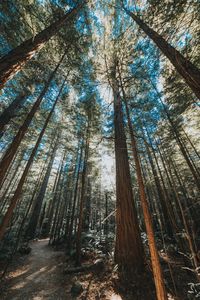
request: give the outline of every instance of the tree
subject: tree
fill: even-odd
[[[40,133],[36,143],[32,151],[25,168],[19,182],[11,201],[10,205],[4,217],[0,226],[0,241],[3,237],[6,229],[11,219],[14,210],[21,195],[23,186],[27,176],[30,168],[32,164],[39,146],[46,129],[50,119],[54,111],[56,105],[58,101],[64,85],[65,81],[65,79],[58,94],[58,95],[52,107],[51,111],[50,111],[43,127]]]
[[[115,150],[116,172],[116,206],[117,210],[116,215],[116,227],[115,260],[121,270],[127,272],[134,274],[138,272],[139,274],[144,268],[144,258],[143,249],[137,217],[136,211],[133,202],[133,198],[128,156],[123,120],[122,106],[118,83],[116,79],[116,62],[114,62],[112,74],[112,86],[114,98],[114,117],[115,139]]]
[[[84,4],[84,2],[80,2],[66,14],[61,18],[53,23],[48,27],[39,33],[33,38],[31,38],[25,41],[20,45],[11,51],[6,55],[0,59],[0,88],[3,88],[6,82],[14,76],[23,66],[27,62],[33,57],[36,52],[40,50],[49,39],[56,34],[59,30],[66,22],[71,20],[77,14]]]
[[[194,93],[199,100],[200,98],[200,70],[196,67],[178,51],[168,43],[165,40],[165,39],[152,29],[138,17],[138,16],[127,9],[125,7],[122,2],[122,5],[127,14],[131,16],[131,17],[140,27],[148,36],[148,37],[152,39],[158,47],[174,66],[178,73],[183,77],[185,81]]]
[[[132,150],[133,156],[135,163],[137,178],[139,189],[140,199],[142,207],[144,218],[148,239],[152,265],[154,280],[156,288],[156,292],[158,300],[167,300],[167,295],[165,287],[164,280],[158,254],[152,220],[148,204],[142,172],[140,162],[135,135],[131,121],[127,100],[124,88],[122,84],[122,79],[119,71],[120,82],[123,98],[125,105],[128,123],[129,130],[131,139]]]
[[[39,96],[34,104],[31,109],[19,130],[9,147],[5,153],[0,163],[0,184],[2,183],[8,169],[13,159],[22,140],[30,125],[32,120],[44,97],[51,83],[51,82],[64,58],[65,54],[64,52],[64,54],[59,62],[56,66],[54,70],[50,75],[48,80],[44,86]]]
[[[3,112],[0,116],[0,139],[3,135],[5,126],[10,122],[12,118],[14,118],[17,112],[19,111],[25,100],[28,95],[24,92],[20,94],[16,96],[16,97],[13,101]]]
[[[87,182],[88,168],[88,159],[89,153],[90,129],[90,120],[88,120],[87,128],[86,132],[85,143],[83,167],[81,178],[81,193],[80,198],[79,217],[78,226],[76,240],[76,264],[77,266],[81,264],[81,237],[83,222],[83,212],[85,201],[86,186]]]
[[[38,223],[41,211],[44,198],[48,183],[52,168],[52,167],[56,153],[56,152],[58,145],[58,136],[57,136],[49,161],[44,178],[41,185],[39,192],[33,204],[33,210],[31,215],[30,218],[29,224],[26,231],[26,235],[28,239],[33,239],[35,235],[36,230]]]

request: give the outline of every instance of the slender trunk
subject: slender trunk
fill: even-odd
[[[29,202],[28,207],[25,212],[25,214],[20,225],[17,235],[16,242],[11,253],[10,257],[7,262],[3,272],[1,276],[1,280],[4,277],[7,271],[9,266],[11,263],[20,243],[20,242],[24,236],[23,237],[23,232],[24,226],[28,216],[31,206],[33,202],[34,197],[38,189],[38,185],[42,176],[41,176],[43,173],[43,169],[36,182],[36,183],[32,196]]]
[[[170,219],[172,225],[175,232],[179,232],[180,231],[180,227],[179,229],[176,218],[173,210],[173,206],[172,204],[173,200],[170,194],[169,193],[168,188],[167,190],[166,182],[163,175],[159,164],[158,159],[155,153],[155,151],[153,147],[151,139],[147,129],[146,127],[146,130],[148,137],[153,155],[156,165],[158,172],[159,173],[162,185],[164,194],[165,196],[167,206]],[[165,166],[164,169],[165,171]],[[176,235],[175,236],[176,238]]]
[[[92,187],[91,183],[90,178],[88,178],[86,190],[87,190],[86,193],[85,207],[83,219],[83,230],[84,232],[88,232],[90,228],[90,224],[91,210],[91,201]]]
[[[18,175],[17,173],[15,177],[13,181],[12,179],[12,185],[10,187],[8,195],[3,198],[4,200],[2,202],[0,209],[0,214],[4,214],[4,210],[5,211],[7,206],[9,202],[9,199],[11,199],[13,192],[15,188],[20,177],[20,172]]]
[[[177,205],[178,206],[181,217],[185,231],[186,231],[186,237],[191,254],[191,260],[197,276],[197,277],[199,281],[198,269],[199,265],[199,261],[197,253],[195,251],[194,242],[192,239],[190,232],[189,226],[184,212],[186,209],[181,201],[180,197],[178,193],[174,182],[172,173],[170,164],[168,167],[168,169],[169,175],[171,179],[171,186],[174,193]],[[168,162],[167,162],[164,150],[163,149],[163,154],[162,154],[168,166]],[[160,149],[159,151],[161,151]]]
[[[21,93],[21,94],[17,96],[11,104],[4,110],[0,116],[0,137],[1,139],[4,133],[5,126],[13,119],[18,111],[19,111],[28,95],[24,93]]]
[[[71,216],[69,228],[68,243],[68,250],[70,253],[71,247],[71,242],[73,230],[74,221],[75,211],[77,199],[78,186],[80,171],[82,159],[83,149],[83,141],[82,143],[79,158],[78,162],[78,166],[77,171],[75,185],[74,189],[73,200]]]
[[[76,5],[76,7],[68,11],[68,13],[66,14],[57,21],[53,23],[35,36],[25,41],[14,49],[12,50],[6,55],[0,59],[0,90],[4,86],[6,82],[14,76],[17,72],[21,70],[24,65],[33,57],[35,53],[41,49],[49,39],[55,35],[66,23],[67,21],[71,21],[76,15],[86,2],[81,0],[80,3]]]
[[[63,169],[62,170],[60,180],[58,184],[58,194],[56,195],[55,212],[53,220],[53,224],[51,230],[49,243],[51,244],[55,242],[56,241],[56,237],[57,227],[59,216],[60,208],[62,204],[62,192],[64,184],[64,180]],[[64,167],[64,164],[63,165]]]
[[[171,216],[169,207],[168,200],[165,194],[162,189],[158,175],[158,174],[153,161],[149,147],[147,144],[148,143],[145,143],[147,151],[148,157],[153,175],[157,191],[158,197],[160,201],[162,210],[163,218],[164,216],[164,222],[165,224],[164,229],[165,227],[167,232],[169,236],[169,237],[173,236],[173,222],[171,225],[171,222],[172,216]]]
[[[61,194],[63,183],[63,178],[64,180],[63,174],[63,170],[64,170],[66,155],[67,151],[66,148],[63,154],[58,175],[57,181],[55,181],[54,192],[53,202],[52,205],[49,220],[50,236],[49,244],[51,244],[53,239],[54,239],[55,228],[56,224],[58,211],[60,203]],[[52,222],[52,227],[51,225]]]
[[[156,288],[156,292],[158,300],[167,300],[167,295],[165,287],[164,280],[160,263],[159,258],[153,227],[151,216],[146,195],[144,183],[141,170],[140,161],[137,148],[137,144],[133,128],[130,117],[128,105],[126,99],[125,91],[121,85],[125,105],[128,122],[128,124],[131,140],[132,150],[135,163],[138,184],[141,203],[144,216],[144,220],[146,228],[149,246],[151,258],[152,268],[153,270],[154,280]]]
[[[84,163],[82,172],[81,185],[80,207],[79,210],[79,219],[77,232],[76,241],[76,265],[80,265],[81,263],[81,238],[83,223],[83,211],[85,199],[86,182],[87,178],[88,164],[89,148],[90,128],[90,123],[88,119],[88,123],[86,137],[85,148]]]
[[[147,201],[148,201],[149,210],[150,210],[152,218],[152,223],[154,231],[158,232],[159,230],[159,220],[161,216],[160,217],[160,212],[158,209],[157,203],[155,200],[155,198],[154,190],[149,187],[148,184],[145,187]],[[145,183],[148,182],[149,176],[149,166],[143,162],[144,158],[145,157],[142,157],[142,161],[140,160],[141,169],[142,173],[143,182]]]
[[[195,146],[186,132],[182,127],[182,130],[184,134],[185,135],[187,140],[191,146],[195,153],[198,158],[200,159],[200,155],[197,150]]]
[[[184,139],[180,136],[179,139],[180,137],[180,142],[181,142],[187,156],[190,161],[192,166],[193,166],[194,171],[196,172],[196,176],[199,180],[199,188],[200,186],[200,171],[198,167],[196,165],[196,161],[195,163],[194,159],[190,153],[190,151],[188,149]]]
[[[62,226],[65,214],[66,214],[66,209],[69,203],[69,199],[67,190],[70,184],[70,178],[71,180],[69,173],[70,167],[71,166],[67,165],[67,170],[65,166],[63,177],[60,193],[59,200],[60,198],[60,203],[56,221],[55,225],[54,236],[54,240],[59,240],[60,236],[61,236]],[[64,232],[62,232],[63,236],[64,238]]]
[[[165,113],[167,117],[169,123],[172,129],[172,132],[176,141],[185,160],[192,174],[196,184],[199,190],[200,190],[200,178],[195,166],[190,159],[190,158],[188,155],[186,148],[183,143],[181,139],[180,134],[177,129],[173,120],[168,109],[163,101],[157,88],[150,78],[148,78],[148,80],[151,84],[155,90],[160,102],[162,105]]]
[[[105,250],[107,254],[109,251],[109,242],[108,237],[109,229],[108,214],[108,192],[105,192],[105,213],[104,218],[105,222],[104,227],[105,243]]]
[[[78,219],[78,211],[79,213],[78,209],[80,206],[81,192],[81,186],[78,186],[78,195],[77,199],[78,197],[77,206],[77,211],[75,215],[74,226],[74,232],[77,233],[77,229]]]
[[[32,239],[34,238],[36,229],[40,215],[43,202],[43,201],[47,187],[50,175],[56,152],[57,146],[57,140],[55,144],[56,145],[54,145],[48,166],[39,192],[34,204],[34,207],[31,215],[30,218],[29,224],[26,233],[26,237],[27,235],[28,239]]]
[[[30,156],[17,187],[15,192],[11,200],[10,206],[9,207],[4,217],[0,226],[0,241],[3,237],[6,229],[9,223],[12,216],[14,210],[21,195],[24,183],[28,174],[30,168],[32,164],[36,154],[39,146],[44,134],[50,119],[53,113],[58,100],[65,82],[65,79],[62,86],[62,87],[59,92],[58,96],[55,101],[42,129],[35,145]]]
[[[106,237],[107,240],[108,230],[108,217],[107,219],[108,215],[108,192],[106,192],[105,195],[105,213],[104,217],[105,221],[104,230],[104,234]]]
[[[194,204],[195,203],[191,202],[190,196],[188,192],[188,190],[184,183],[184,181],[182,177],[174,160],[173,160],[172,157],[169,158],[170,162],[171,167],[172,165],[172,169],[173,169],[179,184],[181,189],[182,195],[185,200],[185,206],[187,207],[186,211],[189,213],[190,217],[190,219],[193,225],[197,228],[198,228],[199,208],[198,210],[196,207],[194,209]]]
[[[160,35],[152,29],[145,23],[136,15],[130,11],[128,10],[123,6],[123,7],[126,12],[139,26],[147,35],[150,39],[152,39],[157,46],[162,52],[170,61],[174,66],[177,71],[184,79],[187,84],[191,89],[199,100],[200,98],[200,70],[187,59],[178,51],[173,47]]]
[[[62,160],[60,162],[56,175],[55,181],[54,181],[52,194],[53,198],[54,199],[50,200],[50,204],[49,204],[47,216],[48,220],[46,227],[46,231],[48,235],[49,234],[51,229],[51,224],[53,217],[54,210],[55,206],[56,193],[59,181],[61,174],[62,163],[64,158],[62,158]]]
[[[6,186],[7,181],[10,181],[10,176],[13,171],[15,164],[15,160],[17,156],[18,153],[16,151],[16,154],[15,154],[13,159],[9,166],[9,168],[7,170],[6,174],[1,182],[0,187],[0,191],[2,192],[4,187],[4,183]],[[23,160],[23,159],[24,158],[20,159]],[[2,156],[1,159],[3,156],[2,154]]]
[[[19,156],[18,160],[15,165],[14,163],[14,165],[12,169],[11,167],[11,172],[8,172],[8,176],[9,175],[7,179],[9,178],[8,182],[6,182],[5,187],[4,191],[2,188],[1,190],[0,203],[4,200],[6,196],[8,191],[11,190],[11,185],[12,187],[13,182],[15,179],[20,167],[23,160],[24,150],[22,154],[22,155]]]
[[[53,243],[56,241],[57,227],[59,220],[59,215],[60,211],[63,201],[63,190],[65,183],[65,170],[67,158],[67,150],[69,149],[65,149],[63,155],[62,165],[61,168],[55,193],[55,208],[54,206],[55,213],[53,210],[54,215],[53,218],[53,222],[51,230],[49,243]]]
[[[72,208],[72,201],[73,191],[74,175],[74,171],[72,177],[70,177],[70,182],[68,182],[68,187],[66,184],[65,188],[65,192],[64,192],[66,196],[64,197],[66,198],[65,200],[67,204],[65,210],[66,208],[65,215],[65,226],[64,226],[64,222],[62,222],[62,228],[64,227],[64,236],[67,237],[69,236],[70,217],[70,216]],[[68,238],[67,241],[68,243]],[[75,168],[76,170],[76,167]]]
[[[25,135],[32,120],[36,112],[39,107],[42,100],[47,91],[50,84],[53,78],[63,59],[64,59],[65,53],[64,54],[54,70],[51,74],[48,80],[39,96],[33,106],[31,110],[28,114],[23,124],[20,128],[17,134],[13,140],[11,144],[4,155],[0,163],[0,186],[2,182],[3,181],[7,171],[13,159],[22,140]]]

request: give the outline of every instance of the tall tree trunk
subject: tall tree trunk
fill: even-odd
[[[50,213],[49,220],[47,227],[49,227],[50,230],[49,235],[50,235],[49,244],[51,244],[53,239],[54,239],[55,228],[57,217],[58,211],[60,204],[60,200],[62,192],[63,183],[64,179],[63,172],[66,160],[67,149],[65,149],[60,162],[59,171],[57,174],[58,175],[57,179],[54,184],[54,190],[53,188],[54,196],[52,201],[52,205]],[[52,227],[51,225],[52,222]]]
[[[55,241],[59,241],[61,235],[63,220],[64,222],[64,218],[66,215],[66,209],[69,204],[69,196],[67,190],[69,188],[70,182],[71,179],[69,174],[70,166],[71,165],[66,164],[64,171],[61,189],[60,192],[60,197],[59,195],[60,203],[56,221],[55,223],[54,238]],[[64,230],[62,233],[64,238]]]
[[[47,91],[50,84],[56,72],[63,60],[65,55],[65,52],[64,54],[54,70],[51,74],[48,80],[39,96],[33,106],[31,110],[28,114],[23,124],[20,128],[17,134],[13,140],[11,144],[4,155],[0,163],[0,186],[2,182],[11,163],[24,136],[27,131],[30,124],[36,112],[39,107],[42,100]]]
[[[14,246],[10,256],[8,259],[2,275],[1,276],[2,279],[5,275],[9,266],[11,263],[15,253],[16,253],[17,250],[21,240],[24,238],[23,232],[24,226],[28,216],[31,206],[33,202],[34,197],[38,189],[38,184],[39,186],[40,182],[44,169],[43,167],[42,170],[38,177],[38,178],[36,181],[35,187],[33,191],[33,193],[29,202],[28,207],[27,207],[25,212],[21,223],[19,227],[17,235],[16,242]]]
[[[35,145],[32,151],[30,156],[17,187],[13,196],[9,207],[4,217],[0,226],[0,241],[3,237],[6,229],[8,224],[9,224],[11,218],[14,210],[21,195],[24,183],[28,174],[30,168],[32,164],[36,154],[39,146],[44,134],[50,119],[54,111],[56,105],[59,99],[59,97],[62,91],[63,85],[64,87],[65,79],[63,83],[63,84],[49,114],[42,129]]]
[[[40,215],[43,202],[43,201],[47,187],[50,175],[56,152],[57,146],[57,139],[53,148],[52,152],[48,165],[42,184],[36,199],[34,202],[34,206],[30,219],[28,227],[26,231],[26,235],[28,239],[32,239],[34,238],[36,229]]]
[[[107,239],[108,231],[108,217],[107,219],[108,215],[108,192],[105,192],[105,211],[104,218],[105,222],[104,227],[104,234],[106,237]]]
[[[34,55],[38,51],[44,46],[46,42],[58,32],[64,25],[67,21],[71,21],[85,3],[85,1],[80,1],[75,7],[71,9],[62,17],[57,21],[53,23],[35,36],[25,41],[14,49],[12,50],[6,55],[0,59],[0,90],[4,86],[6,82],[14,76]]]
[[[4,129],[7,124],[14,118],[16,114],[19,110],[23,104],[28,95],[24,93],[20,93],[9,106],[4,110],[0,116],[0,138],[2,137],[4,133]]]
[[[14,190],[20,177],[20,172],[19,174],[15,174],[15,177],[13,178],[12,183],[7,191],[9,193],[3,198],[2,198],[3,200],[0,207],[0,214],[1,214],[5,213],[3,212],[6,211],[7,205],[9,201],[9,200],[12,196]]]
[[[46,229],[47,234],[50,234],[51,229],[51,225],[53,217],[53,216],[55,205],[57,193],[57,189],[60,179],[62,168],[64,158],[63,156],[59,164],[56,175],[55,180],[53,186],[52,195],[53,199],[51,200],[49,205],[48,210],[47,216],[48,220],[47,224]]]
[[[148,37],[154,41],[154,42],[162,52],[170,61],[174,66],[177,71],[184,79],[187,84],[191,89],[197,97],[199,100],[200,98],[200,70],[187,59],[178,51],[173,47],[160,35],[148,26],[145,22],[141,20],[138,16],[127,9],[126,9],[123,4],[123,7],[126,12],[139,26],[147,35]]]
[[[20,169],[21,164],[22,164],[25,151],[23,149],[16,161],[11,164],[9,169],[7,173],[7,175],[4,180],[5,180],[4,190],[1,185],[0,189],[1,193],[0,194],[0,202],[2,202],[6,195],[6,191],[8,191],[10,189],[13,182],[16,177],[17,174]]]
[[[117,80],[115,78],[116,74],[115,63],[114,61],[113,73],[112,86],[114,98],[114,117],[115,139],[115,151],[116,173],[116,195],[117,199],[116,208],[116,232],[115,255],[115,262],[119,265],[119,270],[135,274],[138,272],[142,272],[144,268],[144,253],[140,233],[136,210],[133,200],[132,188],[129,164],[128,159],[128,155],[125,132],[124,128],[122,106]]]
[[[140,163],[135,135],[131,121],[128,106],[124,89],[121,81],[121,85],[126,111],[128,121],[128,125],[131,139],[132,151],[135,163],[136,172],[139,189],[139,193],[143,212],[144,216],[144,220],[146,228],[149,246],[151,258],[154,280],[156,288],[156,292],[158,300],[167,300],[167,294],[165,288],[164,280],[160,263],[159,258],[153,227],[150,211],[148,205],[142,173]],[[121,75],[120,78],[121,80]]]
[[[77,266],[81,264],[81,238],[83,223],[83,213],[85,198],[86,185],[88,166],[89,147],[90,131],[90,120],[88,120],[85,145],[84,161],[82,173],[81,184],[81,189],[79,215],[78,226],[76,240],[76,264]]]
[[[183,143],[179,132],[172,118],[168,109],[163,101],[157,88],[154,84],[150,78],[148,78],[148,80],[152,85],[155,90],[160,102],[162,105],[168,121],[172,129],[172,132],[176,141],[185,160],[192,174],[197,187],[200,191],[200,177],[195,165],[192,162],[189,156],[186,148]]]
[[[195,153],[198,158],[200,159],[200,155],[197,150],[195,146],[186,132],[182,127],[182,130],[184,134],[185,135],[187,140],[191,146]]]
[[[91,183],[90,178],[88,178],[86,190],[87,190],[86,193],[85,207],[83,217],[83,230],[84,232],[88,232],[90,228],[91,209],[91,201],[92,187]]]
[[[65,206],[65,210],[63,213],[63,221],[61,225],[64,229],[63,232],[63,236],[68,237],[69,232],[70,216],[72,208],[73,187],[76,175],[75,176],[76,168],[76,164],[78,156],[78,148],[77,150],[76,159],[74,167],[72,167],[73,163],[71,163],[71,166],[73,170],[73,175],[69,174],[69,177],[67,181],[66,182],[64,190],[64,196],[66,205]]]
[[[159,173],[163,189],[169,214],[170,220],[170,222],[173,227],[173,231],[177,232],[176,233],[180,231],[180,229],[177,223],[177,219],[175,216],[172,203],[173,203],[173,198],[169,192],[169,189],[167,188],[166,181],[162,173],[155,151],[152,141],[147,128],[145,128],[150,143],[149,147],[150,146],[155,162],[158,172]],[[164,170],[165,172],[165,166],[163,166]],[[176,234],[174,237],[176,238]],[[163,173],[166,174],[166,172]]]
[[[64,158],[61,171],[59,180],[56,191],[57,193],[55,200],[55,211],[53,219],[53,222],[51,230],[49,243],[51,244],[55,242],[56,239],[57,227],[59,216],[60,209],[62,204],[62,193],[65,181],[64,179],[65,179],[64,173],[63,173],[66,160],[66,152],[65,150]]]
[[[158,197],[160,201],[162,210],[162,213],[164,217],[164,221],[166,230],[170,238],[171,237],[173,236],[173,225],[171,222],[172,215],[171,217],[168,201],[168,199],[162,189],[157,171],[154,164],[149,147],[147,143],[145,141],[145,144],[147,151],[149,161],[153,175],[157,191]]]
[[[70,221],[68,236],[68,250],[70,254],[71,248],[71,243],[73,230],[74,220],[76,206],[77,200],[78,185],[80,172],[82,159],[83,149],[83,140],[80,147],[80,153],[78,159],[78,164],[76,172],[75,187],[74,186],[73,200],[71,216]]]
[[[180,215],[186,234],[186,238],[188,242],[189,247],[191,254],[191,260],[193,264],[198,280],[199,280],[198,270],[199,264],[199,259],[197,254],[195,251],[194,242],[192,239],[188,223],[186,216],[185,217],[186,206],[184,206],[184,202],[182,201],[181,200],[176,188],[175,183],[175,182],[173,179],[172,170],[171,166],[167,160],[166,157],[164,150],[163,148],[162,151],[163,153],[161,154],[161,148],[160,150],[158,146],[158,149],[161,155],[163,156],[163,159],[168,167],[167,168],[168,173],[169,171],[169,176],[171,180],[171,186],[174,193],[177,205],[179,209]]]

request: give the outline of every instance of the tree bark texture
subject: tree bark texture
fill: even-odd
[[[3,237],[6,229],[10,221],[13,214],[13,212],[16,206],[21,195],[24,183],[27,177],[29,171],[34,159],[43,136],[48,125],[50,119],[54,111],[56,105],[58,101],[64,85],[65,81],[65,79],[63,83],[63,84],[49,114],[42,129],[35,145],[32,151],[30,156],[17,187],[13,196],[9,207],[4,217],[0,226],[0,241]]]
[[[150,39],[152,39],[157,46],[162,52],[170,61],[174,66],[177,71],[183,78],[187,84],[191,89],[199,100],[200,98],[200,70],[193,64],[187,59],[178,51],[173,47],[160,35],[155,31],[152,29],[142,20],[136,15],[127,9],[123,6],[126,12],[139,26],[147,35]]]
[[[76,264],[77,266],[81,264],[81,238],[83,223],[83,211],[85,202],[86,186],[87,177],[88,167],[89,146],[90,138],[90,121],[88,120],[85,145],[84,161],[82,173],[81,184],[80,207],[79,205],[79,216],[77,233],[76,238]]]
[[[25,100],[28,95],[24,94],[26,93],[21,93],[20,95],[16,96],[16,97],[12,103],[4,110],[0,116],[0,138],[2,137],[4,133],[4,129],[7,124],[13,119],[20,109],[23,104]]]
[[[0,163],[0,186],[2,182],[3,181],[7,171],[15,155],[22,140],[25,135],[32,120],[35,114],[41,103],[43,98],[47,91],[51,82],[55,75],[55,74],[63,60],[65,55],[65,52],[64,54],[54,70],[51,74],[48,80],[39,96],[33,106],[31,110],[28,114],[24,122],[21,127],[20,127],[18,132],[14,138],[12,142],[5,153]]]
[[[21,70],[24,65],[34,56],[36,52],[40,50],[50,38],[54,36],[64,25],[67,21],[71,21],[76,15],[84,4],[84,1],[81,2],[77,6],[70,10],[63,17],[56,21],[36,35],[36,36],[29,39],[25,41],[14,49],[12,50],[6,55],[0,59],[0,90],[4,86],[6,82],[12,78],[17,72]]]
[[[115,151],[116,173],[116,195],[117,199],[116,208],[116,232],[115,255],[115,261],[118,265],[120,270],[134,274],[143,271],[144,265],[144,254],[137,217],[136,210],[134,205],[131,180],[126,141],[123,119],[122,105],[117,82],[114,78],[112,84],[114,99],[114,117],[115,139]]]
[[[37,226],[41,211],[44,198],[48,183],[51,172],[52,167],[54,160],[55,155],[56,153],[57,145],[55,142],[52,152],[48,165],[44,178],[42,182],[41,187],[38,194],[36,199],[34,202],[34,207],[31,215],[30,218],[29,224],[26,232],[26,236],[30,239],[32,239],[34,238]]]
[[[143,180],[140,162],[135,135],[132,125],[128,106],[125,93],[122,86],[123,97],[125,104],[129,130],[131,138],[132,151],[135,164],[137,179],[139,188],[139,192],[140,198],[144,219],[148,240],[150,252],[152,266],[155,285],[156,289],[157,299],[160,300],[167,300],[167,295],[165,287],[163,275],[160,263],[159,258],[153,227],[152,220],[150,212],[146,195],[144,182]]]

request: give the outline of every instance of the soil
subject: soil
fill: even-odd
[[[29,255],[22,256],[18,260],[12,267],[13,270],[9,272],[4,281],[4,285],[0,297],[1,300],[39,300],[43,299],[56,300],[63,300],[86,299],[94,300],[99,299],[122,300],[121,296],[116,294],[111,288],[107,287],[109,285],[108,281],[102,283],[98,282],[103,280],[99,274],[94,275],[94,273],[67,275],[64,274],[64,267],[66,264],[66,256],[64,251],[54,251],[53,248],[48,245],[48,239],[41,240],[30,242],[31,252]],[[84,290],[79,296],[71,296],[71,288],[74,282],[79,281],[83,286]]]
[[[74,267],[74,262],[68,257],[62,248],[55,251],[54,248],[48,245],[48,239],[30,242],[31,254],[17,257],[12,263],[0,289],[0,300],[40,300],[44,299],[55,300],[138,300],[155,300],[155,293],[152,294],[153,287],[149,289],[148,277],[145,279],[140,279],[134,282],[131,276],[130,281],[121,283],[118,277],[114,267],[112,263],[106,262],[104,270],[99,272],[96,271],[70,274],[66,275],[63,271],[67,268]],[[75,282],[81,285],[83,291],[78,295],[72,295],[71,289]],[[97,257],[89,255],[82,263],[92,263]],[[184,274],[179,267],[172,270],[174,273]],[[179,299],[183,300],[188,299],[183,293]],[[188,282],[188,280],[179,279],[178,283],[184,282]],[[183,290],[183,283],[181,286],[177,286],[179,291]],[[169,295],[169,299],[176,299]]]
[[[15,271],[11,271],[8,275],[6,282],[6,295],[3,296],[3,299],[8,300],[25,300],[32,299],[36,300],[47,299],[71,299],[66,297],[65,284],[63,280],[63,275],[61,271],[61,267],[64,253],[62,252],[53,251],[48,245],[48,240],[46,239],[44,240],[34,241],[29,245],[32,249],[31,253],[27,256],[23,256],[24,259],[20,261],[20,266]]]

